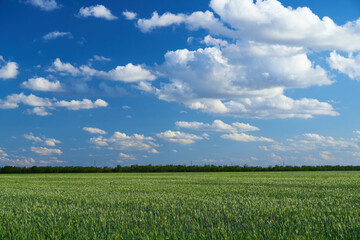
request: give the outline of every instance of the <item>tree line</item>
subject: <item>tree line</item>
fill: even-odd
[[[119,166],[113,167],[75,166],[38,166],[26,167],[8,166],[0,167],[0,174],[30,173],[109,173],[113,172],[120,173],[128,173],[173,172],[260,172],[283,171],[360,171],[360,166],[342,166],[338,165],[334,166],[330,165],[316,166],[282,166],[278,165],[265,167],[257,166],[240,166],[202,165],[204,166],[196,165],[160,165],[156,166],[150,165],[137,165],[125,166],[117,165]]]

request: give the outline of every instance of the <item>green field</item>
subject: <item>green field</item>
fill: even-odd
[[[272,172],[270,173],[171,173],[127,174],[112,173],[98,174],[46,174],[0,175],[0,239],[177,239],[360,239],[360,172]]]

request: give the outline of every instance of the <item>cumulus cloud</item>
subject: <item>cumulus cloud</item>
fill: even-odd
[[[269,138],[264,137],[260,137],[244,134],[246,133],[232,133],[230,134],[225,134],[221,136],[222,138],[236,141],[245,142],[273,142],[273,140]]]
[[[201,41],[206,47],[194,50],[182,49],[166,52],[165,57],[165,62],[157,68],[160,75],[169,79],[156,88],[149,82],[139,82],[136,87],[141,90],[156,95],[160,100],[179,102],[191,109],[219,115],[229,115],[237,117],[266,119],[271,118],[311,118],[317,115],[326,115],[335,116],[339,115],[328,102],[321,102],[316,99],[307,98],[293,99],[285,95],[285,90],[292,89],[331,85],[334,81],[327,71],[308,57],[309,52],[315,51],[332,50],[355,51],[360,49],[360,20],[348,23],[342,26],[337,26],[328,16],[321,19],[308,8],[304,7],[293,9],[289,7],[284,7],[278,0],[262,0],[258,1],[246,0],[211,0],[210,5],[213,11],[197,12],[189,14],[174,14],[168,12],[160,15],[155,11],[149,19],[141,18],[137,20],[137,26],[143,32],[149,32],[157,28],[183,24],[191,30],[204,29],[208,30],[210,34]],[[357,77],[357,60],[351,56],[349,61],[345,61],[333,52],[330,59],[332,68],[349,74],[353,77]],[[221,38],[215,38],[210,35],[215,35]]]
[[[147,151],[151,153],[156,153],[157,151],[152,150],[153,148],[158,146],[155,142],[155,140],[151,137],[147,137],[143,135],[139,134],[127,135],[126,133],[122,133],[117,131],[111,136],[112,137],[106,138],[102,136],[90,138],[90,142],[100,147],[106,146],[111,150],[130,150]]]
[[[360,80],[360,53],[355,56],[351,55],[350,53],[348,57],[344,57],[339,54],[335,51],[334,51],[330,53],[330,57],[327,60],[331,68],[336,70],[344,74],[348,75],[349,78],[353,79]]]
[[[42,10],[47,11],[51,11],[57,9],[61,7],[55,0],[27,0],[27,3],[29,3],[34,6],[38,7]]]
[[[360,149],[358,138],[349,138],[326,136],[315,133],[305,133],[282,141],[276,142],[275,141],[265,146],[260,146],[260,149],[270,152],[274,152],[283,156],[283,160],[288,163],[297,164],[301,161],[305,164],[324,164],[349,164],[349,165],[357,163]]]
[[[53,40],[61,37],[65,37],[72,38],[72,34],[69,32],[64,32],[56,31],[52,31],[54,32],[50,32],[43,36],[43,39],[48,41],[49,40]]]
[[[71,110],[90,109],[102,107],[107,107],[108,105],[109,104],[105,101],[101,99],[98,99],[95,101],[94,102],[88,99],[84,99],[82,100],[78,100],[64,101],[66,100],[59,101],[54,103],[54,106],[60,107],[64,107],[70,110]]]
[[[333,137],[329,136],[324,136],[314,133],[306,133],[287,140],[283,142],[276,142],[268,147],[268,148],[263,150],[270,150],[284,152],[290,151],[291,152],[296,152],[307,151],[320,150],[324,151],[335,150],[339,151],[340,150],[355,150],[360,148],[360,147],[356,141],[344,139],[345,138],[339,138],[337,139]]]
[[[19,72],[18,71],[18,64],[15,62],[8,61],[10,62],[5,61],[5,60],[0,54],[0,78],[3,79],[7,79],[16,78]]]
[[[179,14],[165,13],[160,16],[157,12],[153,12],[151,19],[138,19],[137,25],[142,32],[149,32],[156,28],[169,26],[174,25],[178,25],[184,22],[190,30],[196,30],[201,28],[209,30],[210,33],[215,34],[229,35],[233,36],[234,35],[233,31],[225,27],[223,23],[218,19],[214,16],[213,12],[207,11],[204,12],[198,11],[189,15],[183,14]]]
[[[34,137],[33,133],[28,133],[30,134],[24,134],[24,138],[28,140],[33,141],[35,143],[39,143],[44,145],[53,147],[60,143],[62,142],[53,138],[49,138],[42,136],[43,137],[35,136]]]
[[[0,163],[8,165],[21,166],[30,166],[35,164],[36,163],[35,159],[31,158],[32,157],[18,156],[8,156],[6,153],[6,156],[2,156],[0,152]]]
[[[73,64],[68,63],[64,63],[58,58],[57,57],[53,63],[51,68],[49,68],[49,71],[54,72],[59,72],[65,74],[71,74],[72,76],[76,76],[80,74],[80,70],[72,65]]]
[[[122,12],[122,13],[127,20],[133,20],[137,18],[137,14],[133,12],[129,11],[126,11]]]
[[[231,124],[237,129],[237,131],[243,132],[254,131],[258,131],[259,129],[260,128],[251,125],[247,123],[242,123],[236,122]]]
[[[307,98],[295,100],[284,95],[284,90],[294,88],[304,88],[312,86],[320,86],[332,84],[332,80],[328,77],[326,71],[318,65],[314,65],[308,58],[302,47],[288,47],[280,45],[271,45],[249,42],[245,44],[229,44],[223,47],[214,47],[202,48],[192,51],[185,49],[170,51],[165,54],[165,62],[160,68],[164,75],[169,78],[170,82],[162,84],[158,89],[148,84],[145,89],[154,94],[161,100],[181,102],[189,108],[215,114],[254,118],[289,118],[293,117],[304,118],[310,118],[316,115],[329,115],[334,116],[338,115],[329,103]]]
[[[46,109],[48,108],[42,107],[35,107],[32,109],[27,109],[27,112],[30,114],[34,114],[40,116],[44,116],[53,115]]]
[[[136,157],[135,156],[123,153],[119,153],[119,156],[122,158],[132,160],[136,160]]]
[[[34,136],[31,132],[30,134],[24,134],[24,138],[27,138],[25,139],[30,140],[36,142],[43,142],[43,139],[39,137]]]
[[[104,6],[102,5],[94,5],[96,6],[82,7],[80,9],[78,15],[80,17],[85,17],[85,18],[89,17],[102,18],[108,20],[114,20],[118,18],[112,14],[111,11]]]
[[[181,132],[179,131],[175,131],[167,130],[167,131],[156,134],[157,137],[169,142],[172,142],[181,144],[185,145],[194,143],[197,140],[202,140],[203,138],[194,134],[190,134]]]
[[[48,161],[41,160],[37,161],[34,158],[25,156],[15,155],[14,154],[8,155],[1,147],[0,149],[0,163],[4,165],[23,166],[27,166],[47,164],[56,163],[60,163],[64,162],[57,159],[55,158],[57,157],[49,157],[52,159]],[[37,152],[45,153],[47,151],[40,148],[35,148],[33,149],[36,153]],[[52,151],[55,153],[59,154],[59,152],[57,151]],[[51,155],[50,153],[48,154],[44,154],[47,155]]]
[[[149,150],[148,149],[148,153],[156,154],[160,153],[160,152],[153,148]]]
[[[63,107],[70,110],[90,109],[102,107],[107,107],[108,103],[102,99],[98,99],[94,102],[88,99],[78,100],[71,100],[71,101],[51,99],[38,97],[32,94],[26,96],[24,93],[14,94],[8,96],[3,100],[0,99],[0,109],[14,109],[19,107],[19,103],[28,106],[35,107],[31,110],[28,110],[28,112],[41,116],[45,116],[50,115],[49,110],[58,107]]]
[[[330,50],[335,49],[347,50],[348,51],[360,50],[360,35],[358,30],[360,25],[360,21],[349,22],[341,27],[337,25],[328,16],[321,19],[307,7],[300,7],[293,9],[290,7],[284,7],[278,0],[263,0],[254,2],[253,0],[231,0],[227,1],[219,0],[211,0],[210,7],[220,16],[221,20],[237,30],[240,36],[250,37],[256,41],[273,42]]]
[[[351,21],[341,26],[337,25],[333,20],[328,17],[324,17],[321,19],[307,7],[300,7],[293,9],[290,7],[284,7],[278,0],[263,0],[259,1],[247,0],[211,0],[210,5],[212,9],[221,19],[216,18],[213,12],[209,11],[202,12],[200,11],[189,14],[179,14],[165,13],[160,15],[155,11],[150,19],[139,19],[137,23],[138,27],[144,32],[148,32],[159,27],[165,27],[173,25],[185,24],[190,30],[196,30],[200,28],[208,30],[212,34],[233,38],[251,39],[260,42],[285,44],[295,46],[303,46],[316,49],[325,50],[331,50],[335,49],[347,51],[356,51],[360,50],[360,34],[358,30],[360,27],[360,20]]]
[[[199,131],[205,131],[226,132],[238,132],[256,131],[260,129],[256,127],[246,123],[247,124],[243,123],[236,122],[231,124],[231,125],[227,124],[220,120],[214,120],[212,124],[205,123],[199,122],[194,122],[178,121],[174,124],[178,127]]]
[[[31,151],[41,155],[51,155],[56,154],[61,155],[63,152],[59,149],[52,149],[44,147],[31,147]]]
[[[97,70],[89,66],[85,65],[80,66],[79,68],[74,66],[70,63],[64,63],[57,57],[49,69],[49,71],[53,72],[57,72],[61,74],[69,74],[73,76],[93,77],[93,76],[109,80],[117,81],[128,82],[151,81],[157,78],[151,72],[140,65],[133,65],[131,62],[124,66],[117,66],[116,68],[106,72],[106,71]],[[98,56],[97,60],[104,59]]]
[[[62,142],[53,138],[49,138],[44,140],[44,145],[50,146],[54,146],[59,143],[60,143]]]
[[[214,38],[209,35],[207,35],[202,42],[203,43],[209,46],[224,46],[228,45],[228,42],[224,40],[216,38]]]
[[[146,80],[153,80],[157,78],[147,70],[142,67],[142,66],[138,65],[134,65],[131,63],[126,64],[128,65],[122,66],[118,66],[114,69],[109,71],[110,72],[105,72],[101,71],[96,74],[98,75],[111,80],[117,81],[132,82],[136,82]]]
[[[18,108],[20,103],[21,104],[22,104],[34,107],[51,107],[52,105],[52,101],[50,100],[51,99],[38,97],[32,94],[28,95],[28,96],[22,93],[18,94],[13,94],[6,97],[5,100],[0,100],[0,108],[3,109],[11,109]]]
[[[98,128],[88,127],[83,127],[83,130],[88,132],[92,134],[99,134],[103,135],[108,133],[107,132],[103,130]]]
[[[31,78],[27,81],[23,82],[21,85],[22,87],[38,91],[44,91],[57,92],[62,90],[62,88],[60,83],[58,80],[54,82],[49,81],[49,80],[42,77],[34,77],[36,78]]]

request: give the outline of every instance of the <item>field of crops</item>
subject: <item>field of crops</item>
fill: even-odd
[[[360,172],[273,172],[271,173],[175,173],[125,174],[113,173],[91,174],[56,174],[0,175],[0,239],[177,239],[360,239]]]

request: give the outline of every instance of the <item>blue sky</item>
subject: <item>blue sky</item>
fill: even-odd
[[[147,1],[76,1],[54,0],[11,0],[0,2],[0,166],[81,165],[109,166],[139,164],[183,164],[258,165],[265,166],[278,164],[295,165],[358,165],[360,161],[360,134],[358,105],[360,81],[360,2],[348,1],[293,0],[289,1],[267,0]]]

